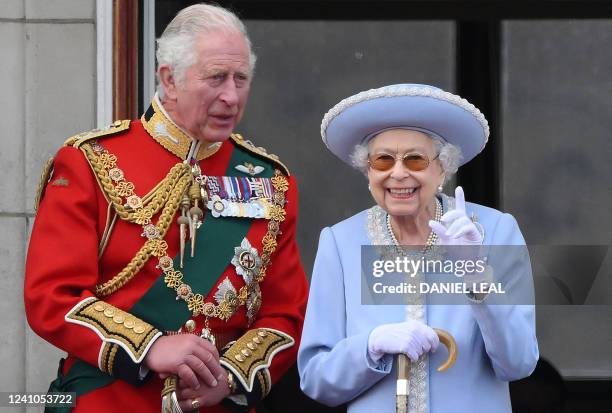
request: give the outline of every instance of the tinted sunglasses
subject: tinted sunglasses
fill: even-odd
[[[381,154],[371,155],[368,160],[369,167],[379,171],[388,171],[394,167],[396,160],[400,160],[405,168],[415,172],[422,171],[428,168],[430,162],[438,158],[439,154],[430,161],[428,156],[417,153],[409,153],[400,158],[397,158],[391,154]]]

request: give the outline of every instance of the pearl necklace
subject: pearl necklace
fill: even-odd
[[[390,218],[390,214],[387,214],[386,221],[388,231],[391,238],[395,246],[400,246],[400,245],[392,229]],[[429,234],[425,246],[424,251],[428,249],[431,246],[435,244],[438,238],[436,233],[432,230]],[[438,198],[436,196],[436,207],[434,219],[435,221],[440,222],[442,215],[442,206]]]

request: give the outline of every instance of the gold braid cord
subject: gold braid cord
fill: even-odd
[[[111,154],[97,142],[88,143],[81,146],[99,182],[100,186],[119,217],[124,220],[145,226],[145,234],[148,239],[127,266],[109,281],[96,286],[96,295],[101,297],[110,295],[130,281],[142,268],[152,255],[157,256],[164,255],[168,245],[163,239],[167,232],[174,216],[179,207],[182,194],[187,190],[193,178],[189,166],[182,163],[175,165],[160,184],[148,195],[143,199],[134,193],[134,184],[125,180],[123,171],[116,166],[117,159],[115,155]],[[152,224],[150,219],[162,209],[157,225]]]
[[[47,184],[51,178],[53,169],[54,157],[50,157],[45,164],[41,173],[38,187],[37,187],[34,204],[34,211],[37,211],[41,200],[44,194],[45,189]]]
[[[139,224],[148,224],[150,220],[165,204],[175,188],[178,181],[185,175],[190,176],[190,167],[182,163],[176,164],[170,171],[158,187],[150,194],[146,196],[147,202],[134,193],[134,186],[131,182],[125,181],[123,171],[116,167],[117,157],[109,153],[97,142],[81,145],[81,147],[94,171],[102,189],[121,219]],[[125,197],[125,203],[121,198]]]

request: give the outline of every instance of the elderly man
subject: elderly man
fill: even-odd
[[[139,121],[117,121],[108,129],[79,134],[67,140],[42,178],[38,211],[28,253],[25,286],[25,305],[29,324],[41,337],[68,353],[50,390],[77,393],[76,412],[138,411],[142,412],[196,410],[202,405],[208,413],[249,408],[268,393],[273,383],[295,362],[308,289],[295,240],[297,196],[296,183],[279,159],[232,132],[244,113],[255,61],[244,26],[236,16],[223,8],[200,4],[183,9],[171,22],[158,41],[158,94]]]

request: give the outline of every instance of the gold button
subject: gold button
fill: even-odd
[[[118,324],[122,324],[123,323],[125,319],[122,315],[118,314],[113,317],[113,321]]]
[[[135,328],[134,327],[135,323],[134,322],[132,319],[128,319],[124,321],[124,326],[129,329]]]
[[[247,349],[242,349],[241,352],[244,356],[248,357],[251,356],[252,353]]]
[[[252,341],[258,344],[261,344],[262,343],[262,339],[260,337],[256,336],[252,338]]]
[[[194,331],[196,327],[196,323],[194,320],[190,319],[185,323],[185,327],[189,333]]]
[[[235,359],[240,362],[244,362],[245,360],[243,356],[239,354],[237,354],[236,356],[235,354]]]
[[[257,348],[257,344],[249,342],[245,345],[251,350],[255,350]]]
[[[113,126],[117,127],[121,126],[122,122],[120,120],[116,120],[113,124]]]
[[[141,334],[145,332],[145,327],[141,325],[138,325],[134,326],[134,332],[138,334]]]
[[[98,311],[99,312],[103,311],[105,307],[104,306],[104,305],[98,302],[94,306],[94,310]]]
[[[104,310],[104,315],[108,317],[113,317],[115,314],[114,309],[109,307]]]
[[[261,337],[263,338],[267,336],[268,334],[268,333],[262,330],[259,330],[257,334]]]

